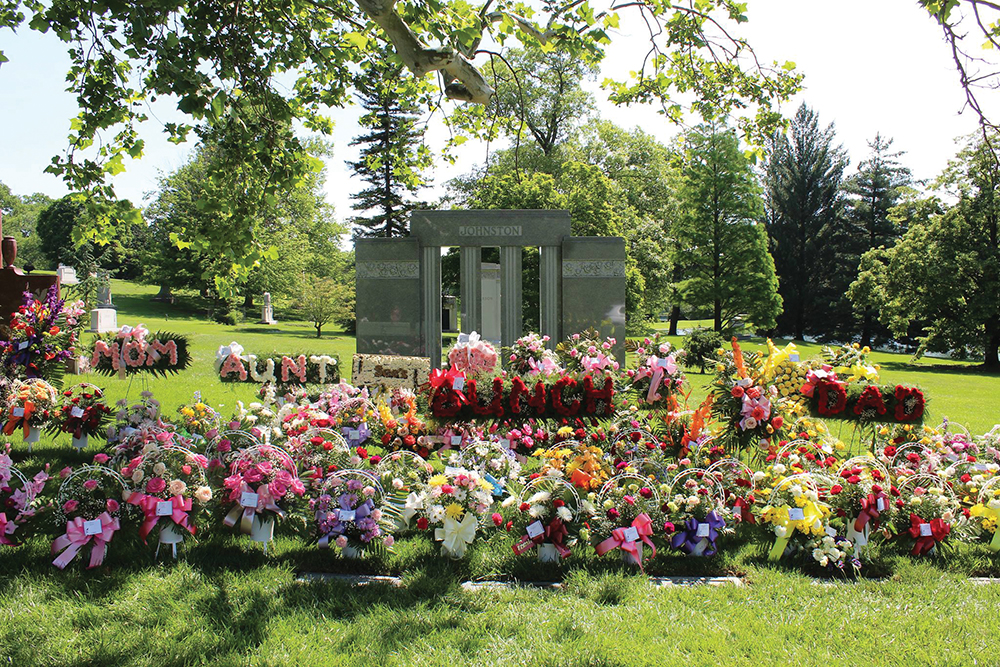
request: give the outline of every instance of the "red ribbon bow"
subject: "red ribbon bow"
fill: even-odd
[[[929,552],[937,543],[941,542],[947,537],[950,532],[950,526],[940,518],[934,519],[929,522],[925,521],[915,514],[911,513],[911,527],[908,529],[911,535],[916,541],[911,553],[912,555],[917,556]],[[930,524],[931,535],[921,535],[921,525],[928,523]]]
[[[142,508],[145,518],[140,528],[140,536],[145,542],[149,534],[160,518],[168,518],[194,535],[197,527],[188,523],[188,514],[192,509],[192,501],[179,496],[174,496],[170,501],[172,505],[171,515],[163,517],[157,516],[156,510],[158,502],[163,502],[162,498],[138,492],[133,492],[127,501]]]
[[[878,520],[881,512],[888,507],[889,500],[885,493],[881,492],[876,494],[870,493],[861,499],[861,511],[855,521],[854,528],[856,532],[862,532],[869,520],[875,520],[875,528],[878,529]],[[878,509],[878,502],[880,498],[883,502],[883,510]]]

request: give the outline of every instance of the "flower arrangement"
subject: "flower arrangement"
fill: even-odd
[[[195,392],[192,403],[179,405],[178,412],[180,419],[179,424],[185,432],[197,440],[212,440],[218,432],[221,419],[219,413],[202,401],[200,392]]]
[[[54,411],[56,402],[56,393],[54,388],[40,377],[23,381],[15,381],[8,396],[7,405],[7,420],[3,430],[4,435],[10,435],[19,429],[23,430],[24,442],[31,443],[38,442],[40,430],[48,425]]]
[[[442,473],[430,477],[424,490],[417,496],[421,504],[412,508],[413,516],[417,516],[416,525],[420,531],[434,528],[434,539],[442,542],[442,554],[457,559],[464,557],[468,546],[473,542],[480,526],[479,518],[488,512],[494,501],[493,486],[475,471],[449,467]]]
[[[604,374],[609,375],[618,371],[620,367],[619,363],[615,360],[612,350],[617,343],[616,339],[611,337],[601,340],[598,332],[590,329],[582,333],[572,334],[567,340],[560,343],[556,349],[557,355],[568,372],[581,374],[588,373],[597,375]]]
[[[665,492],[668,521],[674,526],[675,531],[671,539],[671,546],[693,556],[712,556],[717,552],[716,539],[727,528],[724,516],[724,492],[716,477],[706,469],[694,468],[679,473]]]
[[[107,440],[115,459],[116,463],[130,460],[140,453],[147,444],[165,445],[170,444],[186,445],[187,441],[176,434],[174,425],[164,419],[160,411],[161,405],[149,391],[142,391],[138,402],[129,406],[124,398],[118,401],[115,422],[107,428]]]
[[[835,518],[830,522],[844,528],[839,534],[845,536],[859,553],[870,542],[870,534],[884,523],[888,525],[892,522],[895,512],[895,506],[890,495],[893,491],[888,471],[871,456],[859,456],[844,462],[838,471],[833,484],[826,491],[825,501],[833,510]]]
[[[524,377],[557,375],[562,373],[563,369],[555,352],[545,347],[551,338],[547,336],[540,336],[534,332],[517,339],[511,347],[508,354],[509,370],[511,374]]]
[[[810,538],[826,534],[826,523],[831,512],[830,507],[820,501],[817,482],[808,474],[804,473],[780,478],[770,491],[767,503],[760,511],[760,522],[771,526],[776,539],[768,555],[768,560],[777,561],[787,552],[804,549],[804,545]]]
[[[212,481],[221,481],[227,475],[230,461],[245,449],[263,444],[253,433],[234,429],[217,433],[208,443],[205,448],[205,455],[208,461],[207,469],[209,475],[213,477]],[[214,479],[220,472],[222,476],[219,480]]]
[[[862,564],[856,555],[856,545],[849,539],[836,535],[827,534],[821,537],[816,537],[804,543],[804,551],[809,554],[814,562],[828,571],[841,573],[845,575],[856,575],[861,569]]]
[[[17,542],[14,533],[25,525],[39,514],[41,502],[41,494],[49,477],[45,470],[39,472],[30,480],[13,465],[10,455],[10,445],[6,444],[0,456],[0,546],[17,546]]]
[[[500,504],[511,516],[506,525],[508,531],[523,535],[512,547],[515,554],[522,555],[538,547],[538,559],[543,562],[556,562],[571,555],[571,548],[577,543],[582,524],[578,519],[581,513],[581,501],[574,487],[557,475],[535,477],[526,485],[519,495],[511,495]],[[504,521],[501,513],[494,513],[492,518],[495,525],[500,526]]]
[[[239,531],[252,536],[255,541],[267,541],[272,538],[275,518],[285,518],[288,505],[303,497],[306,489],[299,477],[294,463],[290,455],[280,448],[270,445],[260,445],[243,449],[229,465],[229,475],[224,481],[224,503],[232,506],[224,520],[224,525],[231,528],[239,524]],[[287,505],[283,509],[278,503]]]
[[[318,428],[330,428],[332,423],[328,415],[308,405],[303,405],[292,403],[287,403],[279,409],[277,417],[283,437],[301,436],[311,429]]]
[[[544,459],[540,473],[544,475],[552,471],[560,473],[575,486],[584,491],[594,491],[600,489],[610,478],[612,474],[611,467],[605,458],[603,450],[596,446],[588,445],[575,441],[565,441],[549,449],[535,451],[534,456]]]
[[[55,558],[53,565],[62,570],[79,554],[89,546],[90,550],[88,569],[99,567],[103,562],[109,544],[117,531],[121,530],[121,518],[132,518],[134,507],[127,504],[124,497],[129,495],[124,479],[111,468],[101,465],[86,465],[71,472],[65,477],[59,489],[56,514],[64,532],[53,541],[51,551]]]
[[[216,371],[223,382],[237,382],[272,383],[280,386],[337,383],[340,379],[340,365],[338,356],[300,354],[295,356],[277,355],[259,359],[257,355],[245,354],[243,347],[235,342],[227,346],[221,346],[217,351],[215,362]],[[263,368],[258,362],[263,361]]]
[[[316,498],[310,500],[310,510],[314,513],[320,548],[329,548],[331,540],[346,557],[355,557],[366,549],[379,544],[388,548],[393,546],[394,538],[389,531],[391,523],[380,507],[382,488],[373,475],[365,471],[344,470],[332,473],[324,483],[323,492]]]
[[[1000,552],[1000,507],[1000,477],[995,477],[982,486],[976,504],[971,507],[970,516],[975,522],[976,527],[987,535],[992,535],[988,545],[989,550],[993,553]]]
[[[908,422],[919,423],[923,417],[926,400],[921,389],[899,385],[847,384],[839,379],[832,371],[821,370],[808,372],[806,382],[801,389],[802,394],[810,399],[809,405],[814,413],[827,418],[849,419],[864,425],[889,422]]]
[[[511,450],[503,447],[499,443],[479,440],[469,444],[458,454],[453,454],[449,462],[452,466],[477,471],[492,487],[492,492],[495,497],[502,497],[509,485],[520,477],[522,467]]]
[[[623,560],[627,563],[643,568],[643,544],[651,548],[650,558],[655,557],[656,547],[652,538],[674,528],[665,524],[660,493],[658,489],[648,484],[646,479],[634,474],[626,473],[617,475],[606,482],[598,494],[589,495],[587,499],[595,505],[592,540],[598,555],[602,556],[612,550],[621,549]]]
[[[212,489],[207,485],[204,472],[207,467],[207,458],[175,445],[159,446],[147,443],[142,453],[131,460],[121,471],[122,476],[132,484],[128,503],[137,506],[144,516],[138,533],[145,542],[154,529],[159,525],[158,537],[160,544],[171,544],[176,558],[176,544],[183,540],[185,531],[193,536],[197,530],[194,520],[196,515],[213,497]]]
[[[707,472],[717,480],[724,490],[726,508],[735,521],[748,524],[757,523],[752,509],[756,501],[756,475],[747,465],[737,459],[729,458],[723,458],[709,465]]]
[[[58,286],[51,285],[44,300],[39,300],[30,292],[24,292],[22,305],[12,314],[9,340],[0,341],[0,353],[6,376],[29,379],[42,378],[61,386],[65,370],[65,361],[72,357],[77,338],[77,319],[71,316],[77,311],[72,303],[67,311],[64,301],[58,297]]]
[[[178,373],[190,365],[191,359],[188,349],[189,342],[186,336],[165,332],[157,332],[150,337],[150,332],[140,323],[134,328],[128,325],[122,326],[118,332],[101,335],[94,340],[90,361],[93,370],[104,375],[118,375],[121,379],[128,375],[146,372],[161,376]]]
[[[382,429],[381,442],[382,446],[388,450],[395,451],[407,450],[415,453],[425,459],[429,458],[432,450],[432,443],[430,439],[427,423],[418,417],[415,396],[405,396],[401,414],[394,415],[391,408],[382,402],[378,407],[378,414]]]
[[[897,510],[893,528],[898,540],[908,545],[912,545],[910,552],[913,557],[936,552],[939,545],[943,548],[955,522],[962,517],[958,501],[945,481],[938,476],[925,474],[907,476],[898,483],[899,498],[895,502]]]
[[[457,342],[449,351],[447,357],[452,368],[462,372],[471,377],[489,377],[495,372],[498,358],[496,350],[491,343],[485,340],[475,331],[467,335],[460,334]]]
[[[82,383],[63,391],[59,405],[52,411],[52,419],[48,426],[48,430],[53,433],[63,432],[72,434],[73,446],[81,449],[87,446],[89,437],[106,438],[106,431],[110,416],[111,410],[104,400],[103,391],[94,384]]]
[[[780,437],[784,422],[778,391],[774,385],[767,384],[759,356],[751,352],[744,353],[734,336],[732,340],[732,351],[728,353],[720,352],[720,360],[716,367],[716,377],[712,384],[712,415],[726,426],[719,438],[726,451],[732,453],[740,452],[760,443],[768,444],[775,438]]]
[[[282,431],[277,420],[277,412],[273,402],[263,402],[255,401],[245,404],[241,401],[237,401],[237,407],[229,425],[229,430],[247,431],[256,438],[262,441],[276,440],[282,438]]]
[[[634,349],[638,362],[637,368],[624,370],[622,379],[629,383],[641,402],[653,406],[663,405],[669,407],[676,407],[676,400],[671,400],[676,393],[681,390],[685,381],[685,375],[681,370],[677,358],[678,353],[674,351],[669,341],[660,341],[660,333],[651,338],[647,337]]]
[[[404,450],[387,453],[376,465],[375,473],[379,479],[383,490],[386,505],[394,509],[396,530],[404,530],[410,528],[410,522],[423,501],[422,493],[430,476],[434,474],[433,466],[414,452]]]

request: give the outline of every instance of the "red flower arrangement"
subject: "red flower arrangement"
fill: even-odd
[[[854,414],[861,416],[868,415],[873,411],[878,415],[885,415],[887,410],[879,387],[874,385],[868,385],[862,392],[854,406],[853,410]]]
[[[895,407],[895,419],[898,421],[916,421],[922,418],[925,406],[925,399],[923,393],[918,389],[914,387],[905,387],[901,385],[896,385],[894,396],[896,402]]]
[[[818,402],[818,411],[821,416],[834,416],[843,412],[847,403],[847,394],[844,385],[839,382],[823,381],[817,385],[816,391]]]

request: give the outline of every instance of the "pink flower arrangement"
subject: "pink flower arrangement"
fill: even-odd
[[[496,351],[492,344],[485,340],[475,331],[468,335],[468,341],[463,340],[457,343],[449,350],[448,357],[452,369],[464,372],[469,375],[479,375],[484,376],[492,374],[496,367],[498,356]]]

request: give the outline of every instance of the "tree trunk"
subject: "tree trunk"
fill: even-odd
[[[1000,348],[1000,318],[995,317],[986,323],[985,347],[984,356],[984,366],[989,369],[994,370],[1000,369],[1000,357],[998,357],[998,348]]]
[[[245,295],[244,300],[244,305],[243,303],[245,309],[253,309],[253,294],[248,291]]]
[[[317,338],[321,338],[321,335],[322,325],[315,325],[316,331],[317,331],[316,336]]]
[[[721,300],[717,298],[714,303],[714,319],[715,331],[722,333],[722,307]]]
[[[872,313],[871,309],[866,308],[863,316],[862,323],[861,340],[860,344],[863,346],[871,346]]]
[[[678,324],[680,315],[680,308],[679,304],[674,304],[670,313],[668,335],[673,336],[677,335]]]

